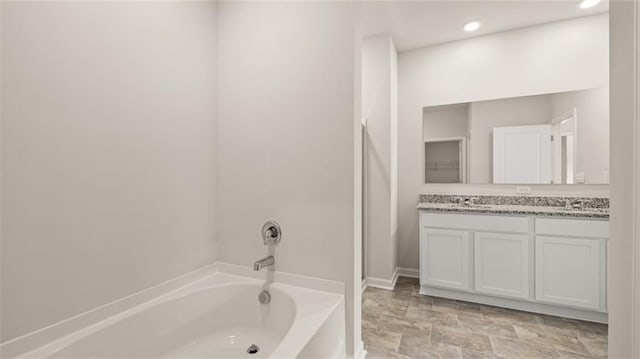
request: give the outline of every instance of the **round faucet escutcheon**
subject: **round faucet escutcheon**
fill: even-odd
[[[265,222],[262,228],[262,233],[263,241],[264,245],[275,245],[281,240],[282,236],[282,231],[280,225],[276,221],[272,220],[267,220],[269,221]]]

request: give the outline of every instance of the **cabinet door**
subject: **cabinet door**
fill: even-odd
[[[474,236],[475,268],[475,290],[478,292],[502,296],[527,299],[529,295],[529,236],[522,234],[504,234],[476,232]]]
[[[421,263],[420,267],[421,271],[421,284],[457,289],[470,290],[469,275],[469,265],[470,261],[469,242],[469,232],[452,230],[446,230],[423,228],[421,235],[420,251]]]
[[[601,267],[604,263],[604,240],[598,239],[588,239],[557,237],[536,236],[536,300],[545,302],[590,309],[600,309],[600,292],[603,287],[603,281],[601,277]]]

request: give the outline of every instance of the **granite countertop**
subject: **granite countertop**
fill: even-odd
[[[607,198],[563,197],[505,196],[484,196],[436,195],[421,195],[420,202],[416,208],[427,211],[457,213],[484,214],[530,215],[556,217],[609,219],[609,202]],[[573,208],[565,208],[566,201],[580,205]],[[473,198],[472,204],[465,204],[465,198]]]

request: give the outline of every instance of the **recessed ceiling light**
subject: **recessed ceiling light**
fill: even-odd
[[[584,0],[580,3],[579,7],[582,9],[585,9],[590,8],[598,4],[602,0]]]
[[[464,30],[468,32],[476,31],[480,26],[480,23],[477,21],[470,21],[464,25]],[[585,1],[589,1],[590,0],[585,0]],[[591,0],[592,1],[594,0]]]

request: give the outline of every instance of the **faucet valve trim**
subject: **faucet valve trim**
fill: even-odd
[[[264,245],[275,245],[280,241],[282,237],[282,233],[280,225],[276,221],[270,220],[263,225],[262,229],[262,233]]]

